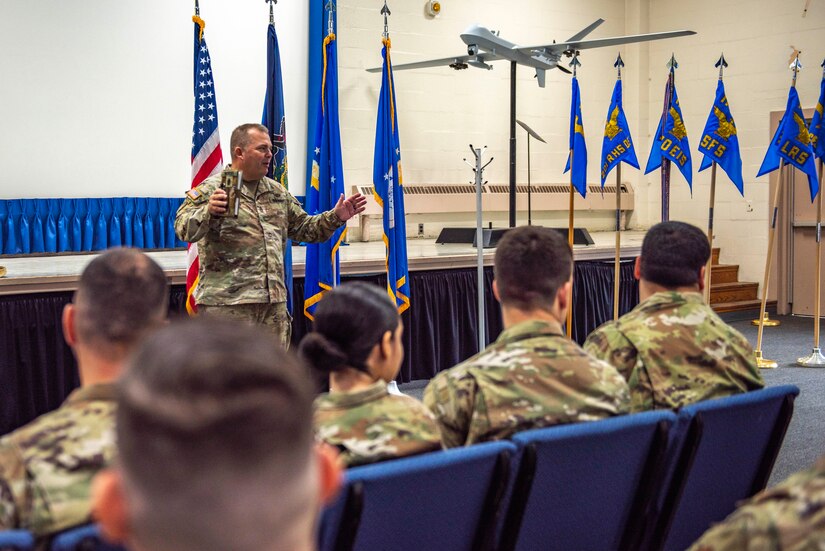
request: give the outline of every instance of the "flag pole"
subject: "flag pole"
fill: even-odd
[[[662,156],[661,169],[661,191],[662,195],[661,204],[661,215],[662,221],[669,221],[669,215],[670,176],[672,162],[666,156]],[[662,120],[666,120],[672,100],[673,90],[675,86],[675,69],[678,68],[678,64],[673,53],[671,59],[667,65],[670,70],[666,87],[663,110],[663,116]],[[665,132],[664,123],[660,131]]]
[[[574,216],[575,188],[573,180],[574,172],[573,158],[574,152],[571,147],[569,154],[570,173],[569,208],[568,242],[572,255],[574,244]],[[573,290],[571,285],[570,294],[568,297],[568,304],[566,326],[566,334],[568,338],[572,338],[572,320],[573,306],[572,302],[573,296]],[[578,53],[576,51],[570,64],[573,68],[573,78],[577,77],[577,67],[581,64],[578,60]]]
[[[620,281],[621,273],[620,265],[621,237],[621,160],[616,166],[616,185],[615,198],[616,202],[615,225],[615,248],[614,271],[614,290],[613,313],[613,319],[617,320],[619,316]],[[621,69],[624,64],[620,55],[619,55],[614,65],[617,67],[617,79],[621,81]]]
[[[773,248],[775,236],[779,202],[781,189],[783,184],[783,178],[786,161],[782,159],[779,171],[779,177],[774,196],[771,210],[772,214],[765,268],[762,290],[762,295],[758,327],[757,344],[754,352],[758,368],[768,369],[777,368],[778,364],[776,361],[765,359],[762,354],[762,339],[765,322],[767,294],[772,258]],[[793,71],[792,87],[795,87],[799,69],[801,68],[799,60],[799,52],[795,50],[795,57],[790,67]]]
[[[716,184],[717,162],[713,160],[711,170],[711,181],[708,216],[708,240],[711,250],[713,246],[713,237],[714,215]],[[706,304],[710,305],[711,297],[712,271],[712,253],[706,265],[705,280],[705,296]],[[719,70],[719,75],[718,79],[722,82],[724,70],[728,65],[723,53],[715,65]]]
[[[821,259],[822,251],[821,234],[822,212],[822,196],[823,172],[825,169],[825,161],[820,157],[819,164],[819,192],[817,200],[816,246],[815,291],[814,336],[814,346],[811,354],[807,357],[799,358],[797,363],[801,366],[806,367],[825,367],[825,355],[823,355],[820,348],[821,282]]]

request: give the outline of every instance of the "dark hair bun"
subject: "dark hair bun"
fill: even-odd
[[[332,372],[342,370],[347,364],[347,356],[337,344],[326,338],[323,334],[316,332],[311,332],[304,337],[300,344],[298,353],[303,360],[311,367],[323,372]]]

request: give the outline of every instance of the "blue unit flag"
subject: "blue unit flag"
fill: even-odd
[[[736,126],[726,97],[723,80],[719,79],[715,97],[698,149],[704,155],[699,169],[700,172],[711,166],[714,161],[723,169],[742,195],[744,195],[742,171],[742,163]]]

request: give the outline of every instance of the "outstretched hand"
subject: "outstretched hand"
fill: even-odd
[[[362,194],[357,193],[345,199],[342,192],[333,210],[340,220],[344,222],[365,210],[367,199]]]

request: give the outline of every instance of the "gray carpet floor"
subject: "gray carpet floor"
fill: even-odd
[[[774,317],[781,321],[782,325],[774,328],[766,327],[763,336],[763,356],[778,362],[780,368],[761,371],[768,386],[794,384],[800,388],[800,393],[795,403],[794,414],[768,485],[773,485],[795,472],[813,464],[816,459],[825,453],[825,432],[823,428],[825,421],[825,369],[800,368],[795,365],[798,357],[810,355],[813,345],[813,319],[788,316]],[[745,335],[755,347],[758,328],[751,325],[749,320],[730,322],[733,326]],[[399,385],[401,391],[420,400],[427,381],[414,381]],[[825,349],[825,339],[821,344]]]

